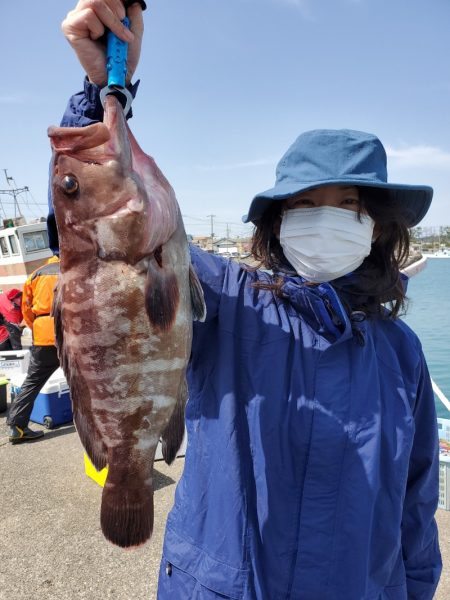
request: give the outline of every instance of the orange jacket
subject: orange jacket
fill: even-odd
[[[53,255],[44,266],[40,267],[29,276],[24,285],[22,300],[22,311],[24,320],[28,326],[32,329],[33,337],[33,344],[39,346],[46,346],[55,345],[54,320],[50,315],[53,301],[54,291],[59,273],[59,257]]]

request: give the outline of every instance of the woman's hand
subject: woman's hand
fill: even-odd
[[[130,82],[139,61],[143,32],[144,30],[141,5],[137,2],[129,7],[127,13],[131,23],[129,31],[120,21],[127,15],[122,0],[80,0],[74,10],[70,11],[62,23],[62,30],[66,38],[73,48],[90,81],[102,87],[107,84],[106,59],[106,47],[103,38],[106,28],[110,30],[121,39],[129,43],[127,66],[128,67],[126,81]]]

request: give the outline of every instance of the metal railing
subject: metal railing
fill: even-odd
[[[433,390],[435,394],[437,397],[446,408],[450,413],[450,401],[445,395],[433,379],[431,379]]]

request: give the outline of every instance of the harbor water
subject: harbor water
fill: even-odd
[[[428,258],[426,268],[416,276],[411,278],[408,285],[408,293],[409,303],[407,312],[403,319],[415,332],[421,340],[431,377],[443,392],[446,397],[450,399],[450,259],[442,259]],[[436,397],[436,407],[438,417],[450,419],[450,413]]]

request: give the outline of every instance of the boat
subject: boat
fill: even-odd
[[[29,275],[36,269],[43,265],[53,255],[49,247],[49,242],[45,217],[40,217],[28,223],[22,213],[19,198],[22,193],[31,193],[28,186],[19,188],[16,184],[14,178],[8,175],[7,169],[3,169],[8,187],[0,190],[0,208],[6,217],[0,223],[0,293],[4,293],[13,288],[21,289]],[[13,197],[14,213],[14,218],[8,218],[1,199],[3,195]]]
[[[434,252],[428,253],[424,253],[424,257],[425,256],[432,259],[436,258],[440,259],[441,258],[449,258],[450,260],[450,248],[443,248],[439,250]]]
[[[22,288],[28,276],[36,269],[44,264],[53,255],[49,247],[49,242],[45,217],[26,225],[22,217],[15,219],[3,219],[3,226],[0,230],[0,293],[5,292],[13,288]]]

